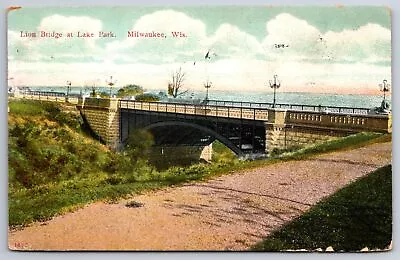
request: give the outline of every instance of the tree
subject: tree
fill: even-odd
[[[188,90],[185,91],[180,93],[179,92],[182,86],[185,79],[185,72],[183,72],[181,66],[178,70],[172,73],[172,83],[171,80],[168,84],[168,95],[169,95],[175,98],[188,92]]]
[[[142,86],[137,85],[133,84],[129,84],[118,90],[117,95],[119,97],[134,96],[143,94],[144,91]]]
[[[139,129],[138,130],[134,130],[129,136],[126,143],[125,150],[126,154],[131,158],[132,162],[135,162],[140,159],[147,159],[147,155],[149,154],[150,150],[154,143],[154,139],[153,135],[147,130]]]

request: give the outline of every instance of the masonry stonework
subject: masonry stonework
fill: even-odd
[[[293,147],[300,147],[311,144],[324,142],[330,139],[338,137],[343,137],[352,134],[351,132],[343,131],[322,131],[315,129],[311,128],[286,126],[281,125],[279,126],[273,125],[271,126],[266,126],[266,152],[267,154],[271,152],[275,149],[281,149]]]
[[[299,147],[311,144],[323,142],[333,138],[346,136],[355,132],[345,130],[321,129],[310,126],[297,126],[286,124],[288,113],[284,110],[273,109],[269,111],[268,118],[268,123],[265,124],[266,136],[266,154],[268,154],[275,149],[283,149],[293,147]]]
[[[83,116],[85,117],[91,128],[107,145],[114,149],[119,149],[120,144],[119,143],[120,124],[119,119],[120,118],[118,104],[118,99],[106,99],[88,98],[84,98],[78,105],[80,108]]]
[[[391,115],[361,115],[332,113],[309,111],[297,111],[278,109],[268,109],[267,118],[263,119],[265,128],[265,150],[266,154],[270,153],[276,148],[282,149],[297,146],[301,146],[325,141],[335,137],[341,137],[363,131],[384,132],[391,132]],[[106,144],[115,149],[120,149],[120,122],[119,99],[108,99],[86,98],[78,104],[81,109],[83,115],[89,123],[92,129]],[[206,147],[202,153],[202,157],[207,160],[211,158],[212,152],[212,147]],[[151,110],[152,103],[140,103],[138,108],[134,103],[134,109]],[[162,107],[157,105],[153,110],[158,112]],[[177,109],[175,104],[172,112],[176,113]],[[166,113],[170,112],[164,104]],[[231,117],[233,113],[228,113]]]
[[[163,165],[171,164],[171,166],[177,163],[182,164],[187,164],[189,165],[194,162],[198,162],[199,160],[203,160],[207,162],[211,162],[212,158],[212,144],[206,146],[161,146],[153,147],[150,150],[149,158],[150,162],[156,165],[162,162]]]

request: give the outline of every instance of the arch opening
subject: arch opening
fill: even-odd
[[[206,146],[212,144],[216,140],[217,140],[231,150],[235,155],[239,157],[243,156],[243,152],[236,146],[227,138],[211,129],[197,124],[187,122],[173,121],[166,121],[152,124],[143,128],[155,134],[154,138],[156,142],[156,145],[185,146]]]

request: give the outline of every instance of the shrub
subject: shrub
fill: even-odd
[[[124,151],[131,159],[134,163],[140,159],[145,159],[149,156],[151,146],[154,144],[154,140],[152,134],[148,131],[140,129],[138,130],[133,131],[133,132],[128,138],[126,144],[125,150]]]
[[[134,96],[138,95],[142,95],[144,90],[143,89],[142,87],[134,84],[129,84],[131,85],[127,85],[122,88],[118,90],[117,95],[119,97]]]
[[[121,176],[114,174],[110,176],[106,179],[105,178],[105,182],[112,185],[116,185],[121,183],[123,182],[123,178]]]
[[[157,95],[148,93],[140,95],[139,95],[135,97],[136,102],[137,101],[154,102],[159,101],[160,99]]]

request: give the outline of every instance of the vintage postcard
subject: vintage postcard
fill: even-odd
[[[8,7],[8,194],[9,216],[8,242],[10,250],[37,251],[83,251],[87,250],[128,251],[254,251],[359,252],[384,251],[392,249],[392,204],[391,9],[383,6],[208,6],[44,7]]]

